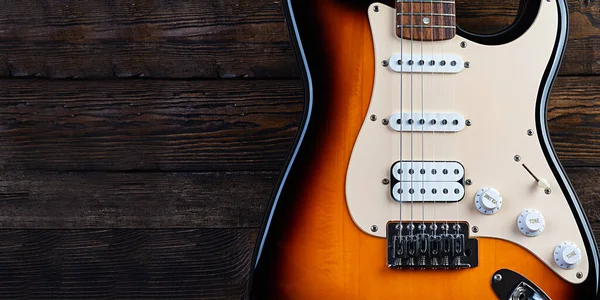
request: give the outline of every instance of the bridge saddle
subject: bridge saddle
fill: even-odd
[[[388,244],[387,259],[388,267],[396,269],[459,269],[476,267],[478,263],[478,243],[476,239],[469,239],[469,225],[464,222],[416,222],[388,222],[387,227],[387,240]]]

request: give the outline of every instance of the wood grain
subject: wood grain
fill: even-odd
[[[559,77],[552,91],[548,111],[548,124],[553,144],[563,165],[568,166],[600,166],[600,122],[600,77],[591,76],[589,77]]]
[[[261,224],[270,195],[278,176],[278,172],[224,172],[180,173],[158,172],[143,173],[101,172],[0,172],[0,229],[37,228],[67,229],[88,228],[224,228],[257,227]]]
[[[227,81],[156,81],[140,80],[87,82],[83,81],[7,80],[0,80],[0,170],[22,170],[23,169],[76,171],[109,170],[113,171],[148,170],[157,171],[268,170],[279,171],[288,153],[300,119],[303,97],[301,84],[299,80]]]
[[[600,224],[600,186],[596,183],[600,182],[600,168],[580,167],[565,168],[567,174],[569,177],[576,193],[577,193],[586,213],[589,222],[593,224]],[[600,241],[600,230],[593,231],[597,241]],[[599,227],[600,225],[594,225]]]
[[[152,1],[101,1],[86,0],[82,1],[0,1],[0,76],[67,78],[124,78],[129,77],[184,78],[277,77],[299,75],[282,14],[280,2],[271,0],[179,1],[160,0]]]
[[[446,3],[439,1],[422,2],[410,1],[396,1],[395,8],[397,13],[396,22],[396,35],[401,38],[418,41],[436,41],[449,40],[455,37],[456,33],[456,13],[455,2]]]
[[[241,299],[246,291],[253,246],[257,231],[253,229],[186,229],[154,230],[103,229],[99,230],[0,230],[0,299],[150,299],[157,298],[180,299]]]
[[[234,77],[281,78],[298,78],[299,73],[285,26],[280,1],[268,0],[178,1],[158,0],[154,1],[80,1],[2,1],[0,13],[0,77],[77,78],[97,79],[143,77],[148,78],[230,78]],[[600,52],[599,23],[600,2],[570,0],[571,18],[571,36],[561,74],[566,75],[600,74]],[[519,0],[502,1],[488,0],[477,1],[459,0],[456,5],[459,25],[467,30],[484,33],[492,33],[504,29],[514,21]]]

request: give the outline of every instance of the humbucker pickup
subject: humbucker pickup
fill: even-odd
[[[463,130],[465,127],[465,118],[461,115],[457,113],[424,113],[416,112],[418,113],[403,112],[402,114],[398,113],[393,114],[390,116],[388,125],[392,130],[404,132],[419,132],[423,131],[428,132],[457,132]]]
[[[460,56],[452,54],[437,55],[427,54],[422,55],[415,53],[409,54],[395,54],[390,57],[388,66],[392,71],[402,73],[460,73],[464,68],[464,61]]]
[[[388,222],[387,227],[387,261],[388,267],[398,269],[457,269],[470,268],[478,266],[478,240],[469,238],[469,225],[464,222],[423,222],[419,221],[409,222]]]
[[[420,201],[431,202],[441,201],[444,202],[456,202],[461,200],[465,194],[464,184],[465,170],[461,163],[450,161],[400,161],[393,164],[391,170],[391,195],[394,200],[400,202]]]

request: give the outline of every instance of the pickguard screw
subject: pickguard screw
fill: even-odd
[[[496,274],[493,276],[493,280],[497,282],[500,282],[502,279],[502,275],[500,274]]]
[[[472,185],[472,180],[470,179],[468,179],[465,181],[466,185]]]
[[[460,43],[461,48],[466,48],[467,47],[467,43],[464,41]]]
[[[548,195],[551,194],[551,189],[549,188],[546,188],[544,191],[546,192],[544,193]]]
[[[383,126],[384,125],[388,125],[389,124],[389,120],[384,118],[382,121]]]
[[[370,120],[372,121],[376,121],[377,120],[377,116],[373,114],[373,115],[370,116]]]
[[[473,226],[472,228],[472,232],[475,233],[479,232],[479,230],[478,226]]]
[[[470,62],[468,61],[464,63],[464,67],[466,68],[470,68]]]
[[[370,229],[371,229],[372,232],[377,232],[378,230],[378,226],[374,225],[372,225]]]
[[[375,7],[374,5],[374,10],[375,12],[379,12],[379,7],[377,4]]]
[[[383,60],[382,62],[382,66],[387,67],[389,64],[390,63],[386,60]]]
[[[388,178],[384,178],[382,181],[382,184],[387,185],[390,183],[389,179]]]
[[[521,157],[519,155],[515,155],[514,157],[514,161],[517,162],[521,161]]]
[[[583,273],[581,272],[577,272],[576,275],[577,278],[580,279],[583,277]]]
[[[532,136],[534,133],[532,129],[528,129],[527,131],[527,135],[530,136]]]
[[[471,120],[467,119],[465,122],[466,126],[471,126],[472,124]]]

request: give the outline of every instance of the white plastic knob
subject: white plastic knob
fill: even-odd
[[[519,229],[524,235],[532,237],[536,236],[542,233],[545,227],[545,219],[541,212],[534,209],[529,208],[520,213],[517,219],[517,225]]]
[[[581,260],[582,255],[579,247],[573,243],[569,241],[565,241],[558,245],[557,245],[554,251],[554,260],[558,266],[564,269],[571,269],[575,267]]]
[[[476,194],[474,198],[474,202],[476,207],[481,213],[489,215],[497,212],[501,208],[502,204],[502,196],[499,191],[490,187],[486,187],[479,190]]]

